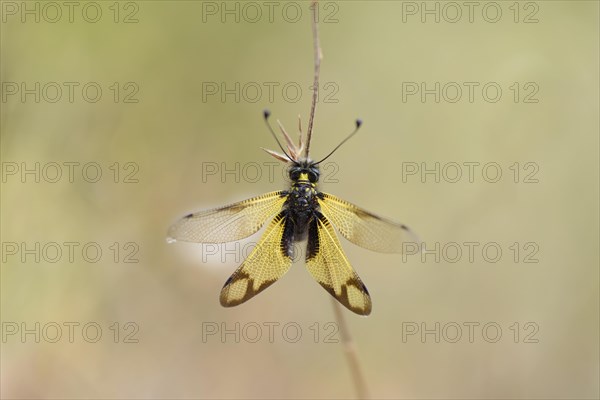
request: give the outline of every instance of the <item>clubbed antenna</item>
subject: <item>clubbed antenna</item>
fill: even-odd
[[[319,161],[314,164],[318,164],[322,162],[332,155],[335,151],[347,141],[354,135],[357,133],[362,124],[362,120],[358,118],[355,122],[355,126],[356,126],[353,132],[351,133],[339,144],[325,157]]]
[[[269,122],[270,112],[269,110],[264,110],[263,113],[266,125],[282,151],[289,161],[293,162],[293,160],[284,149],[277,137]],[[269,150],[263,149],[272,155],[280,159],[284,157],[275,152]]]

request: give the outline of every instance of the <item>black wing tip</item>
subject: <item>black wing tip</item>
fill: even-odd
[[[366,294],[370,296],[370,294],[367,288],[364,284],[362,284],[362,288]]]
[[[233,280],[234,277],[232,276],[230,276],[226,281],[224,284],[222,289],[223,289],[229,285]]]

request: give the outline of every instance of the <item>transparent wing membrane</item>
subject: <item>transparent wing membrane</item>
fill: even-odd
[[[286,191],[276,191],[259,196],[223,207],[191,214],[179,220],[168,230],[168,242],[178,241],[204,243],[220,243],[241,240],[257,232],[268,219],[280,212],[285,201]]]
[[[385,253],[402,253],[404,242],[420,242],[417,236],[405,225],[388,220],[373,214],[335,196],[324,193],[320,193],[318,202],[321,209],[322,214],[336,227],[340,234],[353,243],[364,248],[375,251]]]

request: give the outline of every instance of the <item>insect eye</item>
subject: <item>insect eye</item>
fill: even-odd
[[[313,171],[309,171],[308,173],[308,177],[310,182],[315,183],[318,181],[318,174]]]
[[[298,180],[300,176],[300,171],[296,169],[294,169],[290,171],[290,178],[293,180]]]

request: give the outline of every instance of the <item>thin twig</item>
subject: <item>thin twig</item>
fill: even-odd
[[[360,366],[358,355],[343,313],[344,311],[336,299],[332,299],[334,312],[340,332],[343,347],[355,386],[357,395],[359,399],[366,399],[370,398],[365,379]],[[316,106],[318,97],[320,65],[322,58],[322,51],[320,46],[317,15],[318,0],[314,0],[311,5],[312,11],[312,29],[314,44],[314,71],[313,94],[308,126],[305,152],[305,156],[308,160]],[[300,125],[300,132],[302,130]]]
[[[361,369],[357,352],[344,316],[344,311],[336,299],[332,298],[333,306],[338,326],[340,331],[340,335],[346,358],[350,368],[358,399],[368,399],[370,398],[365,378]]]
[[[311,140],[314,118],[318,96],[320,66],[322,58],[322,53],[319,40],[318,29],[317,13],[318,1],[313,1],[311,6],[312,10],[312,28],[314,43],[314,70],[313,93],[311,108],[309,119],[305,152],[305,157],[309,158],[309,151]]]

